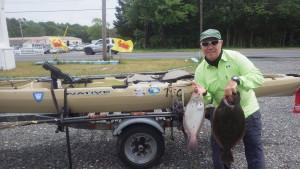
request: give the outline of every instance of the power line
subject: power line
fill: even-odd
[[[278,5],[283,3],[279,2],[218,2],[210,1],[206,1],[202,3],[207,4],[216,4],[231,5],[258,5],[262,4],[267,5]],[[289,2],[289,4],[300,4],[300,2]]]
[[[42,4],[46,2],[50,3],[54,2],[53,3],[61,2],[60,3],[63,1],[59,0],[44,0],[40,1],[9,1],[5,3],[11,4],[16,3],[20,4],[19,3],[27,4],[26,3],[30,4],[31,3],[36,3],[34,4],[38,3],[41,3]],[[71,2],[78,1],[76,2],[83,1],[85,0],[65,0],[62,2],[66,2],[69,1],[67,2],[73,1]]]
[[[12,11],[10,12],[8,11],[4,13],[40,13],[55,12],[67,12],[82,11],[93,11],[98,10],[96,11],[101,10],[103,9],[83,9],[79,10],[62,10],[46,11]],[[115,10],[115,8],[106,8],[106,10],[113,10],[111,9]]]

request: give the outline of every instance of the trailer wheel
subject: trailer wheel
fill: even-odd
[[[151,126],[147,125],[136,125],[125,129],[118,138],[117,145],[117,152],[119,157],[121,161],[131,168],[148,168],[154,166],[158,164],[164,152],[165,146],[164,139],[161,132]]]

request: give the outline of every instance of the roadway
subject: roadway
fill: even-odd
[[[256,60],[256,59],[273,60],[300,60],[300,49],[236,49],[241,53],[250,58]],[[193,57],[197,57],[199,54],[199,52],[135,52],[131,53],[119,53],[113,56],[115,60],[120,58],[127,59],[189,59]],[[102,53],[98,53],[94,55],[86,55],[81,51],[72,51],[68,53],[59,53],[58,58],[62,60],[102,60]],[[15,55],[16,61],[45,61],[52,60],[56,54],[47,54],[43,55]]]

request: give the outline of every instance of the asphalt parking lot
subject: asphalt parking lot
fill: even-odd
[[[274,60],[296,60],[300,59],[300,48],[293,49],[243,49],[237,50],[246,56],[253,59]],[[199,51],[192,52],[140,52],[124,53],[112,54],[113,59],[188,59],[199,56]],[[57,56],[58,59],[65,60],[103,60],[103,53],[97,53],[94,55],[87,55],[82,51],[72,51],[67,53],[59,53]],[[16,62],[23,61],[48,61],[53,59],[57,54],[45,54],[43,55],[16,55],[15,58]]]
[[[56,125],[41,124],[0,130],[1,135],[0,142],[0,168],[6,169],[15,168],[68,168],[68,162],[65,139],[65,133],[55,133]],[[268,169],[295,169],[300,167],[300,114],[293,114],[294,96],[288,96],[286,97],[267,97],[258,99],[261,108],[263,127],[263,138],[265,151],[266,165]],[[126,168],[117,157],[116,146],[116,138],[112,136],[111,131],[104,131],[84,130],[70,129],[70,135],[72,152],[73,168],[109,168],[113,169],[120,168]],[[208,169],[213,168],[211,158],[210,141],[210,123],[206,120],[202,129],[198,135],[199,148],[192,150],[187,149],[184,143],[184,138],[181,132],[174,128],[174,141],[170,139],[171,132],[168,128],[165,135],[164,134],[166,149],[160,164],[154,168],[161,169],[184,169],[191,168]],[[300,74],[300,59],[288,58],[276,60],[270,59],[250,58],[257,67],[264,73],[293,73]],[[232,167],[236,169],[247,168],[242,142],[233,151],[235,161]]]

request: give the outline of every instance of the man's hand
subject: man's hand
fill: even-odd
[[[205,94],[207,91],[202,85],[198,84],[197,83],[193,81],[192,84],[193,85],[199,90],[197,91],[203,94]]]
[[[225,97],[228,96],[226,97],[232,98],[232,93],[237,93],[236,88],[238,84],[236,84],[238,83],[232,80],[231,79],[225,88]]]

